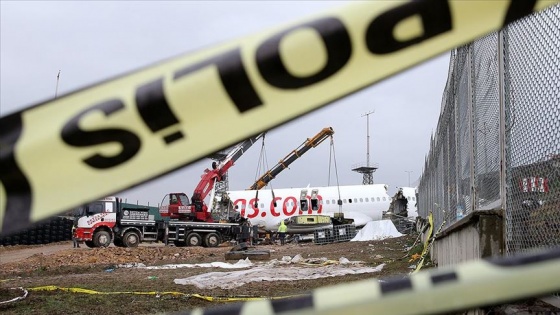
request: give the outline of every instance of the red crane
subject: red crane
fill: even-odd
[[[265,134],[263,133],[251,138],[250,138],[235,146],[220,163],[212,162],[212,169],[205,169],[201,178],[193,193],[190,201],[186,194],[182,193],[170,193],[165,196],[159,209],[160,214],[164,217],[186,221],[214,222],[211,214],[204,200],[212,190],[217,181],[222,181],[226,173],[243,154],[259,139]]]

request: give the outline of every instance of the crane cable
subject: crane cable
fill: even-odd
[[[259,177],[262,171],[263,175],[269,168],[267,158],[265,143],[265,134],[263,134],[262,141],[261,151],[260,154],[254,181],[257,182],[257,179],[261,177]],[[256,189],[256,194],[254,206],[256,208],[258,208],[258,195],[259,189]],[[276,207],[276,203],[274,200],[275,198],[271,183],[267,183],[267,185],[270,184],[272,195],[272,199],[274,203],[275,208]]]
[[[329,137],[331,138],[330,145],[331,151],[330,149],[329,163],[328,182],[328,186],[330,186],[330,179],[331,163],[334,159],[334,167],[335,171],[336,183],[338,191],[338,197],[339,213],[342,213],[342,202],[340,193],[340,189],[338,173],[337,168],[335,151],[334,144],[334,139],[332,135]]]
[[[263,153],[262,156],[263,162],[262,169],[262,173],[265,174],[270,170],[270,167],[269,167],[267,155],[264,143],[264,139],[263,137],[263,142],[262,149]],[[271,179],[267,184],[270,188],[272,196],[272,201],[275,208],[277,205],[275,199],[275,195],[272,186],[272,184]]]
[[[256,181],[261,171],[261,168],[265,166],[260,165],[263,163],[263,155],[265,151],[265,135],[263,135],[262,140],[261,150],[259,155],[259,159],[257,165],[257,167],[255,175],[255,181]],[[256,190],[256,194],[254,204],[254,208],[258,208],[258,190]]]

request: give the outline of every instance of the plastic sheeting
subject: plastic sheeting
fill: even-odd
[[[186,278],[173,280],[175,284],[192,285],[202,289],[211,289],[215,288],[228,289],[236,288],[251,282],[276,281],[290,281],[322,278],[339,276],[351,274],[359,274],[380,272],[383,269],[384,263],[374,268],[370,267],[362,267],[349,264],[336,264],[317,267],[316,266],[308,267],[299,267],[293,266],[287,267],[282,267],[275,264],[269,264],[264,266],[255,267],[251,269],[227,272],[212,272]]]
[[[128,268],[149,269],[151,270],[156,269],[168,269],[191,268],[209,268],[211,267],[229,269],[236,269],[245,268],[253,266],[253,264],[248,258],[244,260],[240,260],[234,264],[222,262],[201,263],[197,264],[171,264],[156,266],[147,266],[142,263],[134,263],[128,264],[118,265],[118,268]]]
[[[371,221],[366,224],[356,235],[351,241],[365,241],[380,240],[390,238],[399,237],[403,235],[397,230],[395,226],[391,220],[382,220],[380,221]]]

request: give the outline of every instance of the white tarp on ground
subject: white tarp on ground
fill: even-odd
[[[247,258],[244,260],[240,260],[234,264],[222,262],[201,263],[197,264],[171,264],[156,266],[147,266],[142,263],[134,263],[128,264],[118,265],[119,268],[128,268],[151,269],[149,270],[158,269],[171,269],[203,267],[209,268],[211,267],[229,269],[236,269],[245,268],[253,266],[253,263]]]
[[[251,268],[253,269],[227,272],[213,272],[182,279],[175,279],[173,283],[187,285],[192,285],[202,289],[211,289],[215,288],[228,289],[239,287],[247,283],[253,282],[272,281],[289,281],[310,279],[314,279],[352,274],[359,274],[379,272],[384,268],[384,263],[374,268],[370,267],[361,267],[350,264],[335,264],[323,266],[297,267],[293,266],[284,268],[279,266],[274,266],[277,264],[267,264],[267,265]]]
[[[379,240],[396,237],[399,237],[403,235],[397,230],[395,226],[391,220],[381,220],[379,221],[371,221],[366,224],[357,234],[351,241],[364,241]]]

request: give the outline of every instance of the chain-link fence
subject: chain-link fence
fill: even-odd
[[[437,128],[433,136],[418,189],[419,199],[418,207],[420,216],[426,218],[431,210],[434,214],[435,225],[439,226],[443,221],[447,227],[471,212],[498,209],[504,209],[506,253],[512,253],[542,246],[556,246],[560,244],[560,8],[558,5],[512,24],[502,31],[490,35],[452,51],[448,78],[442,101],[442,109]]]

